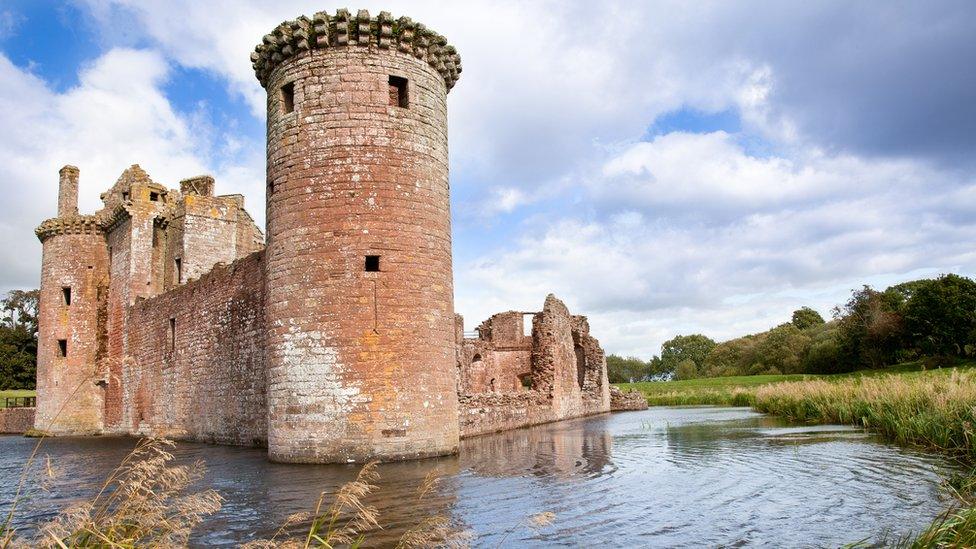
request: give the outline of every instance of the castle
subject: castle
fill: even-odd
[[[415,458],[455,453],[461,437],[609,411],[612,399],[603,352],[582,316],[574,316],[552,295],[539,313],[503,312],[482,323],[476,335],[463,333],[463,320],[454,314],[448,177],[447,96],[461,72],[460,57],[443,37],[410,19],[341,10],[284,22],[263,38],[251,58],[257,78],[267,91],[266,237],[246,212],[241,195],[216,195],[214,179],[205,175],[181,181],[179,191],[157,183],[138,166],[131,166],[102,197],[103,208],[90,216],[78,213],[79,169],[66,165],[60,172],[57,217],[44,221],[35,231],[43,245],[35,427],[54,434],[133,434],[240,445],[266,446],[271,459],[284,462],[334,462]],[[617,394],[621,407],[636,404]]]

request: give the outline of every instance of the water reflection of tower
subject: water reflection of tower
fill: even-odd
[[[363,500],[365,504],[377,508],[381,528],[367,533],[365,547],[393,547],[407,530],[417,527],[423,520],[438,516],[452,518],[458,498],[457,478],[460,468],[457,456],[446,456],[441,458],[383,463],[376,468],[380,478],[375,482],[377,488]],[[257,538],[272,536],[287,517],[295,513],[313,511],[321,493],[327,493],[324,505],[332,504],[331,497],[342,485],[355,479],[361,469],[360,465],[344,464],[310,466],[261,462],[255,463],[239,487],[239,493],[227,495],[227,499],[244,508],[254,510],[271,520],[265,520],[267,530],[255,532]],[[293,537],[307,534],[308,522],[296,524],[288,533]],[[429,476],[439,480],[421,498],[418,492]]]
[[[460,452],[460,464],[462,469],[469,469],[479,475],[496,477],[523,476],[528,473],[538,476],[570,477],[575,476],[600,476],[612,469],[612,439],[607,429],[603,427],[604,418],[587,418],[469,438],[462,441]]]

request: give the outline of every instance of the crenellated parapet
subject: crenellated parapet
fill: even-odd
[[[456,84],[462,69],[460,57],[454,47],[448,44],[444,37],[407,17],[394,18],[387,12],[382,12],[376,17],[371,17],[367,10],[359,10],[355,16],[345,9],[340,9],[334,16],[320,11],[311,18],[301,16],[295,20],[283,22],[270,33],[264,36],[251,55],[251,61],[256,75],[262,86],[266,86],[272,72],[282,61],[310,50],[343,47],[357,47],[395,50],[415,57],[426,62],[442,76],[448,91]]]
[[[53,236],[67,234],[97,234],[103,231],[103,221],[101,217],[96,215],[72,215],[67,216],[52,218],[43,222],[35,229],[35,233],[41,242]]]

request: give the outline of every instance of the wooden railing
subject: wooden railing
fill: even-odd
[[[5,397],[5,407],[9,408],[36,407],[36,397],[32,396],[27,396],[25,397]]]

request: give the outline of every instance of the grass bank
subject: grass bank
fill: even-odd
[[[6,406],[5,402],[6,398],[11,397],[36,397],[36,390],[0,390],[0,409]]]
[[[896,375],[900,377],[909,377],[944,376],[956,371],[976,370],[976,361],[964,361],[951,368],[927,369],[921,361],[915,361],[875,370],[862,370],[850,373],[830,375],[796,374],[786,375],[767,375],[703,378],[679,381],[623,383],[616,385],[626,391],[632,389],[642,392],[651,406],[696,405],[724,405],[751,406],[756,391],[759,387],[786,382],[823,380],[828,381],[842,381],[852,379],[882,377],[888,375]]]

